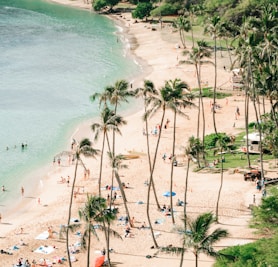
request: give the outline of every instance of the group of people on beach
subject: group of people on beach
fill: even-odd
[[[151,130],[151,134],[154,136],[157,136],[161,130],[161,126],[162,125],[158,124],[154,126],[153,130]],[[169,126],[170,121],[171,120],[167,119],[165,124],[164,125],[164,129],[167,129]],[[143,128],[143,135],[147,135],[149,133],[147,133],[145,128]]]

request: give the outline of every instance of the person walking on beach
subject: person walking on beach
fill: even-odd
[[[21,194],[23,198],[24,195],[24,187],[22,185],[21,190]]]

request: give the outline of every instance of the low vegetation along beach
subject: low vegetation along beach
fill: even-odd
[[[208,234],[214,234],[218,243],[204,244],[204,251],[218,251],[227,247],[250,243],[261,238],[249,225],[252,215],[252,207],[260,204],[265,191],[257,186],[258,179],[245,181],[243,174],[251,168],[262,169],[260,154],[253,155],[249,167],[246,153],[239,148],[246,146],[244,140],[246,121],[246,98],[243,90],[234,87],[233,77],[239,73],[232,71],[228,51],[217,51],[217,65],[205,63],[201,65],[201,79],[198,80],[200,69],[193,64],[181,64],[193,59],[184,55],[179,31],[165,23],[160,27],[153,27],[150,23],[132,18],[131,13],[117,13],[109,16],[121,27],[130,44],[130,51],[135,60],[141,64],[144,71],[143,77],[136,77],[132,83],[123,80],[109,86],[105,94],[90,96],[95,101],[102,101],[99,120],[84,123],[75,131],[65,150],[70,152],[58,155],[51,167],[51,172],[43,174],[43,187],[28,195],[21,191],[21,204],[9,214],[1,214],[0,235],[0,266],[7,267],[28,259],[31,264],[25,266],[52,266],[60,264],[67,266],[100,266],[95,262],[110,259],[112,266],[181,266],[181,253],[188,243],[183,243],[184,236],[194,236],[193,220],[198,220],[204,228],[209,227]],[[104,104],[114,87],[129,89],[125,93],[135,91],[142,102],[142,108],[139,112],[126,116],[117,112],[118,98],[110,98],[112,105],[111,110]],[[216,259],[189,246],[182,257],[183,266],[212,267]],[[206,135],[213,134],[230,137],[226,144],[220,136],[207,154],[201,153],[203,128]],[[201,101],[198,95],[200,88],[217,88],[218,93],[225,93],[223,98],[203,97]],[[267,178],[278,177],[273,155],[263,165]],[[78,0],[74,1],[61,0],[55,2],[90,9],[91,5]],[[250,107],[248,122],[257,122],[256,109]],[[271,104],[267,101],[259,105],[260,109],[270,112]],[[173,88],[180,99],[170,100]],[[83,237],[87,242],[87,248],[82,247]],[[185,47],[192,47],[192,42],[188,40]],[[143,120],[147,107],[147,123]],[[132,102],[135,96],[129,96],[128,101]],[[217,79],[215,85],[215,66],[217,70]],[[109,232],[109,244],[105,241]],[[214,61],[213,50],[210,61]],[[148,106],[147,98],[152,100]],[[254,103],[249,99],[250,106]]]

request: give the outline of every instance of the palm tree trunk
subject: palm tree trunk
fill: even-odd
[[[89,228],[88,233],[89,231],[88,236],[88,241],[87,256],[87,267],[90,267],[90,253],[91,239],[91,227],[90,229],[91,225],[89,223]]]
[[[195,257],[195,267],[198,267],[198,254],[196,252]]]
[[[105,143],[105,134],[104,132],[103,137],[102,148],[100,162],[100,170],[98,182],[99,196],[101,196],[101,186],[102,176],[103,160],[104,149]]]
[[[176,110],[174,113],[174,125],[173,136],[172,153],[171,171],[170,180],[170,203],[171,211],[172,223],[175,224],[175,221],[173,207],[173,198],[172,194],[173,190],[173,179],[174,167],[174,163],[173,165],[175,158],[176,160],[175,151],[175,147],[176,129]]]
[[[117,171],[114,171],[116,180],[117,180],[120,190],[122,196],[125,209],[128,219],[129,223],[130,221],[130,216],[129,211],[127,205],[127,200],[125,194],[125,192],[123,188],[121,180]],[[132,227],[131,224],[130,226]]]
[[[186,172],[185,186],[184,195],[184,231],[186,231],[187,225],[187,213],[186,209],[187,201],[187,194],[188,184],[189,170],[190,160],[188,155],[187,169]],[[183,247],[182,247],[183,249],[181,253],[180,267],[184,266],[183,265],[184,256],[185,250],[185,244],[183,241]]]
[[[72,204],[73,200],[74,190],[77,174],[77,170],[79,161],[79,156],[80,155],[76,154],[76,162],[74,175],[72,187],[70,198],[69,209],[68,214],[68,218],[66,232],[66,238],[67,254],[69,263],[69,267],[72,267],[71,258],[70,259],[69,242],[69,230],[71,215]]]
[[[190,13],[190,24],[191,32],[192,44],[192,48],[196,47],[195,46],[194,36],[193,27],[193,15],[194,14]]]
[[[189,170],[190,163],[190,159],[188,158],[187,166],[186,175],[185,184],[184,199],[184,226],[186,229],[187,223],[187,210],[186,206],[187,204],[187,198],[188,186]]]
[[[228,52],[230,64],[230,68],[228,69],[231,69],[231,67],[233,64],[231,54],[231,52],[228,44],[228,40],[229,39],[225,38],[226,46]]]
[[[150,175],[150,178],[148,186],[147,201],[147,216],[149,225],[151,226],[151,222],[149,208],[150,195],[150,191],[151,185],[153,181],[153,175],[155,167],[158,150],[159,145],[161,136],[161,130],[163,125],[165,114],[165,107],[163,107],[163,111],[161,120],[160,125],[160,129],[158,137],[155,151],[154,155],[153,164]],[[158,248],[158,245],[155,238],[154,233],[155,232],[151,231],[153,241],[156,248]]]
[[[197,78],[199,90],[198,108],[197,127],[197,139],[199,139],[200,133],[200,118],[202,102],[202,94],[201,81],[200,72],[198,68],[198,65],[195,65],[195,67]],[[198,150],[197,155],[197,160],[198,166],[200,169],[200,155]]]
[[[108,266],[111,267],[110,252],[110,232],[108,231],[104,231],[106,243],[107,259]],[[108,229],[110,229],[110,224],[108,221]],[[103,225],[105,229],[105,222],[103,222]],[[111,211],[111,207],[110,205],[110,209]]]
[[[249,95],[248,90],[246,85],[245,92],[245,123],[246,139],[246,152],[248,168],[252,167],[251,166],[251,164],[249,150],[248,144],[249,142],[248,134],[249,135],[249,103]]]
[[[184,256],[185,252],[185,243],[183,240],[182,249],[180,263],[180,267],[184,266],[183,265]]]
[[[221,158],[221,178],[220,185],[218,193],[217,201],[216,206],[216,223],[219,223],[219,205],[220,197],[223,185],[223,161]],[[222,154],[223,150],[221,147],[221,156]]]
[[[148,124],[147,117],[145,121],[146,131],[147,146],[147,150],[149,165],[150,172],[151,174],[152,165],[150,151],[149,141],[149,137],[148,132],[149,132],[148,128]],[[156,201],[157,207],[160,210],[161,209],[158,199],[155,187],[154,181],[152,179],[152,184],[154,195]],[[145,107],[145,114],[146,112],[146,105]]]
[[[215,115],[216,98],[216,94],[217,78],[217,61],[216,54],[217,56],[216,47],[216,37],[214,37],[214,76],[215,74],[214,80],[213,97],[213,107],[212,111],[213,115],[213,122],[215,134],[217,134],[216,122]]]
[[[254,86],[253,76],[251,74],[251,79],[253,98],[253,104],[256,118],[257,126],[258,124],[259,137],[260,147],[259,145],[260,152],[260,156],[261,174],[261,180],[263,183],[264,179],[264,173],[263,158],[262,141],[262,135],[261,124],[259,118],[258,110],[256,105],[256,101],[257,97],[256,96],[256,92]],[[257,101],[257,102],[259,106],[259,101]]]
[[[201,105],[200,109],[202,109],[202,117],[203,125],[202,138],[203,158],[204,162],[205,160],[204,146],[205,132],[205,115],[203,99],[202,94],[201,77],[201,65],[200,63],[199,68],[197,67],[198,82],[199,89],[200,95],[200,102],[199,102]],[[200,161],[198,164],[198,167],[200,167]],[[199,155],[199,152],[198,153]]]

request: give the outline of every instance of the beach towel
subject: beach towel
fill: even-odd
[[[48,239],[49,235],[48,231],[44,231],[44,232],[38,235],[35,239],[40,240],[44,240]]]
[[[53,266],[52,261],[48,259],[44,260],[46,259],[39,259],[39,263],[36,265],[41,266],[45,266],[49,267]]]
[[[19,247],[15,245],[9,248],[11,250],[19,250]]]
[[[34,252],[44,254],[49,254],[53,252],[54,251],[54,247],[50,246],[40,246],[39,248],[34,251]]]
[[[163,224],[165,221],[165,219],[157,219],[156,221],[155,219],[155,224]]]

